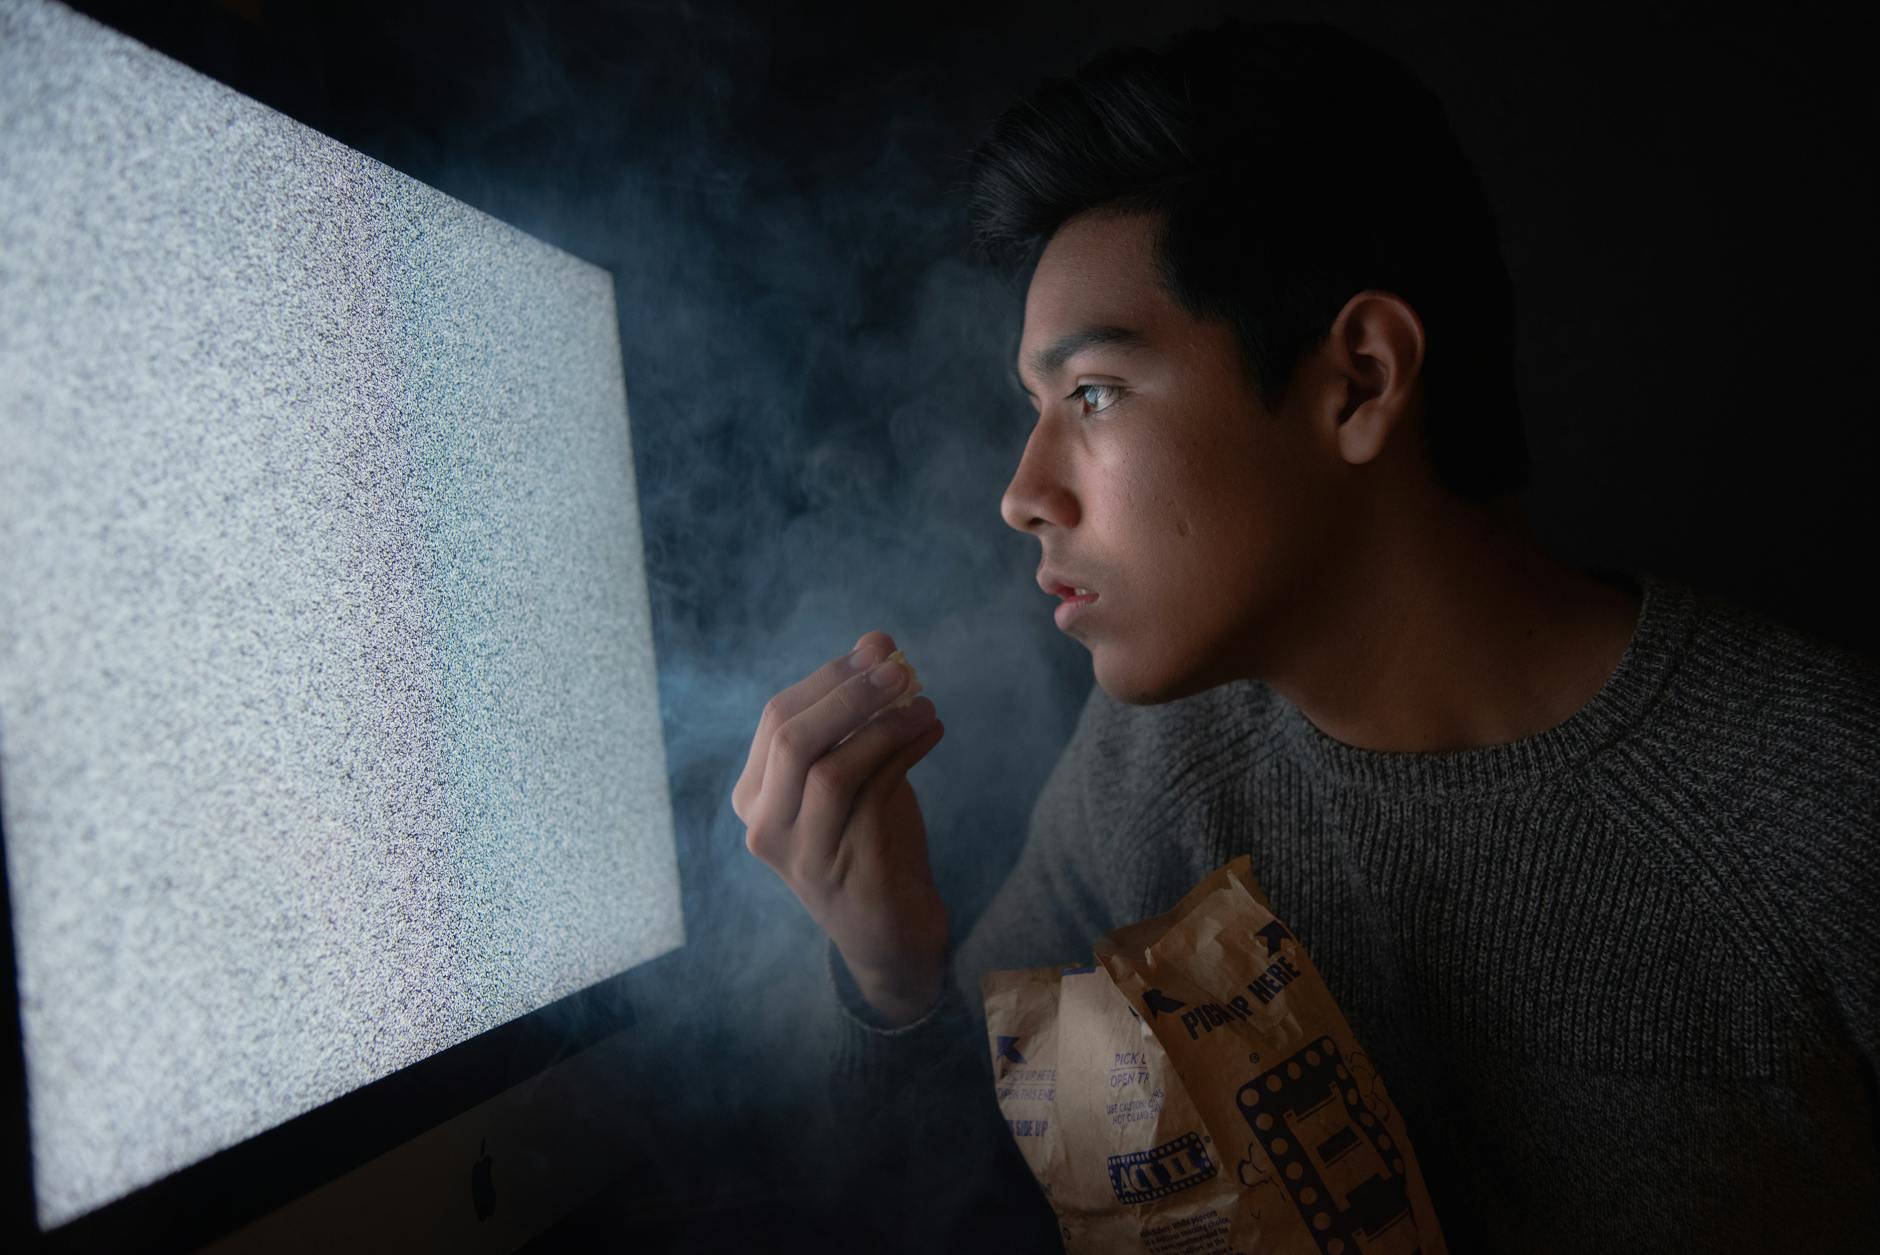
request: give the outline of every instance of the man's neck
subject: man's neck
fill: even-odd
[[[1384,751],[1433,752],[1503,744],[1541,733],[1565,721],[1595,696],[1616,668],[1632,637],[1642,600],[1639,593],[1569,567],[1542,551],[1513,504],[1490,511],[1439,501],[1431,508],[1395,517],[1420,519],[1417,525],[1375,528],[1376,546],[1341,588],[1327,589],[1319,604],[1326,607],[1288,673],[1267,682],[1328,736],[1354,747]]]

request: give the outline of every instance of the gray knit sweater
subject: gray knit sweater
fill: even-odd
[[[991,969],[1088,960],[1095,937],[1165,910],[1209,871],[1245,851],[1278,914],[1303,942],[1397,1101],[1455,1250],[1880,1250],[1880,1133],[1875,1085],[1880,1036],[1880,665],[1686,586],[1645,574],[1640,622],[1616,672],[1589,703],[1556,728],[1509,744],[1432,754],[1360,750],[1328,737],[1261,683],[1243,680],[1164,706],[1128,707],[1095,687],[1032,812],[1025,846],[1009,877],[958,950],[941,1004],[913,1026],[881,1031],[830,945],[835,1095],[920,1094],[929,1111],[956,1111],[976,1138],[1009,1140],[993,1099],[978,977]]]

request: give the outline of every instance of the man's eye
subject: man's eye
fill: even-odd
[[[1112,385],[1093,384],[1078,386],[1066,399],[1081,400],[1082,412],[1085,416],[1110,408],[1123,389]]]

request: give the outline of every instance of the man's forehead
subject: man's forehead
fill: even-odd
[[[1058,347],[1075,339],[1073,349],[1102,345],[1140,347],[1149,343],[1172,302],[1160,284],[1154,261],[1153,221],[1137,215],[1085,215],[1066,224],[1049,241],[1032,275],[1028,291],[1017,368],[1047,376],[1069,356]]]
[[[1047,321],[1061,319],[1066,306],[1115,305],[1126,308],[1138,306],[1161,293],[1154,248],[1154,223],[1140,216],[1084,215],[1067,223],[1052,236],[1033,271],[1027,293],[1027,322],[1035,315]]]

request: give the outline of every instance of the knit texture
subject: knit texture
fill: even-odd
[[[1557,727],[1509,744],[1437,753],[1376,752],[1338,743],[1257,680],[1232,683],[1164,706],[1125,706],[1095,687],[1038,799],[1019,861],[953,958],[943,1001],[915,1025],[883,1031],[829,945],[834,1098],[920,1131],[906,1153],[944,1145],[954,1162],[927,1165],[939,1180],[971,1154],[990,1164],[972,1189],[1029,1183],[994,1103],[978,980],[986,970],[1088,960],[1095,937],[1164,910],[1212,869],[1246,852],[1277,913],[1306,947],[1401,1110],[1454,1250],[1880,1250],[1880,1132],[1874,1084],[1880,1041],[1880,901],[1880,664],[1673,581],[1643,573],[1641,615],[1622,660],[1595,698]]]

